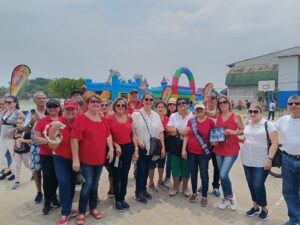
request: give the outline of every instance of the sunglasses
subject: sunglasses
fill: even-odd
[[[300,102],[289,102],[288,105],[291,106],[293,105],[298,106],[300,105]]]
[[[259,112],[259,110],[248,110],[248,114],[253,114],[251,113],[258,114]]]
[[[51,104],[47,106],[48,109],[59,108],[59,106],[54,104]]]
[[[225,100],[226,101],[222,101],[218,102],[219,105],[223,104],[227,104],[229,102]]]
[[[178,102],[177,105],[184,105],[188,104],[184,101],[180,102]]]
[[[153,102],[154,99],[152,98],[146,98],[143,100]]]
[[[116,107],[123,108],[127,107],[126,106],[125,104],[116,104]]]
[[[7,104],[12,104],[14,102],[10,101],[3,101]]]
[[[108,104],[101,104],[101,107],[108,107],[110,105]]]
[[[100,104],[100,101],[98,100],[90,100],[89,103],[96,104]]]
[[[196,108],[196,112],[199,113],[204,112],[206,110],[202,108]]]
[[[174,103],[169,103],[168,106],[176,106],[176,104]]]

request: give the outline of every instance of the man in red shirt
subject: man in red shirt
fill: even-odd
[[[128,104],[127,111],[126,109],[126,114],[132,115],[131,114],[134,112],[139,110],[143,106],[141,102],[140,103],[139,98],[138,91],[135,89],[130,92],[130,100]]]

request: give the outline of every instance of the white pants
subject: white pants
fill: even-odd
[[[20,180],[20,174],[22,162],[23,162],[26,168],[30,169],[29,166],[29,151],[28,153],[24,153],[20,154],[16,153],[14,154],[15,166],[15,182],[19,182]]]
[[[8,149],[9,153],[10,152],[12,159],[12,165],[11,163],[10,168],[14,174],[14,162],[13,155],[14,151],[15,141],[14,139],[2,138],[1,136],[0,141],[0,169],[7,169],[8,167],[7,159],[6,159],[5,155]]]

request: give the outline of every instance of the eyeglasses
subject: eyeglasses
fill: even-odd
[[[188,104],[184,101],[180,102],[178,102],[177,105],[184,105]]]
[[[51,104],[46,107],[50,109],[56,108],[59,108],[59,106],[54,104]]]
[[[146,98],[143,100],[152,102],[154,99],[152,98]]]
[[[174,103],[169,103],[168,106],[176,106],[176,104]]]
[[[6,105],[7,104],[12,104],[14,102],[10,101],[4,101]]]
[[[122,108],[120,107],[124,108],[127,106],[124,104],[116,104],[116,107]]]
[[[196,108],[196,112],[199,113],[204,112],[206,110],[202,108]]]
[[[227,104],[229,102],[225,100],[226,101],[222,101],[218,102],[219,105],[223,104]]]
[[[293,105],[298,106],[300,105],[300,102],[288,102],[288,105],[291,106]]]
[[[259,112],[259,110],[248,110],[248,114],[253,114],[251,113],[258,114]]]
[[[100,104],[100,101],[98,100],[90,100],[89,103],[96,104]]]
[[[108,107],[110,105],[108,104],[101,104],[101,107]]]

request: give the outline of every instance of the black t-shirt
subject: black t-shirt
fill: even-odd
[[[21,143],[20,146],[17,146],[15,143],[14,152],[18,154],[22,154],[30,152],[30,144],[25,143]],[[30,140],[31,138],[31,134],[29,133],[24,133],[23,138],[25,140]],[[24,132],[17,131],[17,132],[15,138],[16,140],[22,137],[22,133]],[[21,137],[16,137],[18,135],[20,135],[21,133]]]

